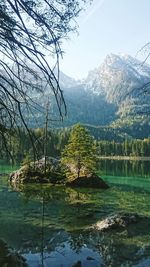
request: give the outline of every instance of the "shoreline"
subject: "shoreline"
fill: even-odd
[[[98,156],[98,159],[103,159],[118,160],[125,160],[140,161],[150,161],[150,157],[143,157],[129,156]]]

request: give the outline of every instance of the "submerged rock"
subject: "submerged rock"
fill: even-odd
[[[82,267],[82,265],[81,261],[77,261],[75,264],[74,263],[72,267]]]
[[[88,256],[87,257],[86,259],[90,261],[96,260],[92,257]]]
[[[94,228],[97,230],[102,231],[106,231],[110,229],[124,228],[131,224],[138,223],[141,218],[139,215],[135,214],[123,213],[125,214],[119,214],[111,215],[106,218],[102,220],[97,222],[93,227]]]
[[[101,178],[95,174],[89,174],[91,175],[79,177],[73,180],[66,183],[67,186],[74,187],[78,187],[95,188],[100,188],[105,189],[109,188],[109,187],[102,178]]]
[[[8,247],[8,245],[2,240],[0,240],[0,266],[6,267],[4,266],[11,267],[27,267],[28,265],[26,264],[26,260],[20,255],[12,249]]]

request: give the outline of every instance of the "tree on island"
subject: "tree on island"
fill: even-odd
[[[83,128],[80,124],[76,124],[72,129],[68,143],[65,147],[63,152],[62,153],[62,157],[61,161],[63,165],[65,165],[68,170],[67,175],[69,179],[73,177],[75,178],[75,177],[79,178],[80,176],[84,176],[89,174],[93,172],[95,170],[96,164],[96,155],[95,157],[96,151],[94,143],[94,140],[92,136],[90,136],[89,132],[84,126]]]

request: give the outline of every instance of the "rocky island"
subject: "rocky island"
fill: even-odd
[[[59,184],[68,186],[73,187],[81,187],[96,188],[100,188],[104,189],[108,188],[108,185],[103,181],[104,180],[94,173],[89,174],[85,176],[83,174],[79,177],[74,177],[73,179],[69,180],[67,178],[63,167],[61,164],[60,160],[51,157],[47,157],[46,162],[46,173],[45,170],[45,159],[43,158],[38,161],[23,165],[20,169],[11,173],[9,177],[9,180],[12,185],[15,184],[39,183],[44,183]]]

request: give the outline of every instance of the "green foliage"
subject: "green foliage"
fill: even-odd
[[[26,154],[25,158],[22,160],[21,165],[24,166],[25,165],[30,166],[31,160],[31,156],[28,154]]]
[[[122,137],[118,134],[118,130],[114,129],[111,127],[107,128],[101,127],[97,127],[86,125],[86,128],[93,137],[94,135],[98,155],[109,156],[116,156],[114,155],[123,156],[150,156],[150,138],[141,138],[143,139],[132,138],[127,135]],[[34,159],[34,153],[30,138],[28,134],[23,130],[19,128],[19,132],[12,132],[11,137],[8,141],[8,149],[11,153],[14,163],[19,163],[23,161],[23,164],[31,160],[32,162]],[[62,152],[68,141],[70,135],[71,129],[69,128],[64,128],[62,129],[49,129],[47,135],[47,156],[49,157],[60,158]],[[32,130],[33,139],[37,150],[39,159],[43,158],[44,152],[43,150],[44,146],[44,129],[40,128]],[[0,146],[0,159],[9,160],[10,156],[4,148],[4,144],[1,139]],[[143,136],[145,131],[143,130]],[[137,133],[137,131],[134,132]]]
[[[62,154],[62,158],[61,160],[62,164],[66,165],[70,172],[66,174],[70,177],[74,176],[79,177],[82,175],[85,175],[95,170],[96,160],[95,152],[96,152],[94,143],[94,139],[90,135],[87,129],[83,127],[79,124],[78,124],[74,126],[70,135],[69,141],[67,145],[66,145]]]

